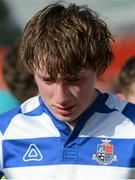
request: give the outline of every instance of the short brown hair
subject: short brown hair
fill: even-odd
[[[126,94],[124,95],[129,95],[130,93],[131,86],[135,81],[135,56],[131,56],[133,57],[130,57],[127,59],[120,72],[119,75],[117,83],[117,87],[116,88],[117,92],[120,92]]]
[[[24,31],[20,48],[20,57],[25,66],[33,73],[39,70],[44,73],[45,69],[53,79],[56,79],[58,74],[62,76],[70,76],[70,75],[80,71],[83,67],[86,68],[93,68],[99,77],[113,60],[112,44],[113,38],[106,25],[104,21],[102,21],[94,11],[84,6],[76,6],[75,4],[71,4],[67,7],[58,3],[48,6],[37,13],[27,24]]]

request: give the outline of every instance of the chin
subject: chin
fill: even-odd
[[[56,117],[61,121],[65,121],[69,122],[73,121],[74,118],[69,116],[65,116],[57,115]]]

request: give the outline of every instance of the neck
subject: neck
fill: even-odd
[[[67,127],[70,131],[74,131],[73,130],[75,126],[77,124],[72,122],[68,123],[70,122],[65,122],[67,126]]]

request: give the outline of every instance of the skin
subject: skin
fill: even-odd
[[[135,82],[133,82],[129,88],[130,89],[128,94],[127,95],[127,100],[130,102],[135,104]]]
[[[128,89],[120,93],[115,94],[120,98],[120,99],[129,101],[130,102],[134,104],[135,104],[135,82],[133,82],[128,88]]]
[[[56,82],[51,80],[46,72],[45,75],[42,79],[40,73],[36,74],[35,73],[35,78],[39,91],[40,94],[44,102],[53,115],[57,118],[62,121],[64,121],[68,124],[73,128],[76,124],[78,120],[78,117],[92,104],[96,98],[98,94],[98,93],[95,89],[96,73],[90,69],[83,69],[79,74],[76,79],[69,80],[63,81],[60,76]]]

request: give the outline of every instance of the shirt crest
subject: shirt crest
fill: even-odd
[[[97,147],[95,155],[94,153],[92,159],[97,161],[98,163],[103,165],[107,165],[113,162],[113,161],[117,161],[117,157],[114,153],[114,145],[110,144],[110,140],[104,139],[106,140],[102,140],[103,143],[102,144],[98,144]]]

